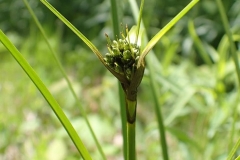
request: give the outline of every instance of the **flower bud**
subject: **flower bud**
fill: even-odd
[[[125,50],[123,53],[123,59],[126,60],[130,59],[132,56],[130,51],[129,50]]]
[[[113,39],[112,48],[118,48],[118,43],[115,39],[114,41]]]
[[[121,53],[118,48],[113,48],[112,51],[113,55],[116,56],[120,56],[121,54]]]
[[[118,46],[119,46],[119,50],[124,50],[124,46],[125,44],[124,40],[120,39],[117,41],[119,41]]]

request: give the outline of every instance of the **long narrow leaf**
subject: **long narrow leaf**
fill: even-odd
[[[126,110],[125,97],[124,92],[120,83],[118,83],[119,97],[120,108],[121,120],[122,126],[123,144],[123,149],[124,159],[126,159],[127,151],[127,128],[126,123],[127,125],[126,114]],[[119,1],[115,0],[111,0],[111,11],[112,15],[113,29],[114,35],[120,37],[120,32],[119,25],[120,27],[119,18],[119,13],[118,15],[119,9],[117,8],[119,8],[117,4],[120,3]]]
[[[206,64],[211,65],[212,65],[212,62],[203,44],[197,34],[195,30],[194,24],[192,20],[189,20],[188,25],[189,32],[194,42],[194,43],[198,49],[198,50],[200,54],[200,55]]]
[[[142,58],[144,58],[148,53],[155,45],[163,35],[169,31],[185,14],[200,0],[194,0],[192,1],[179,13],[163,28],[149,41],[147,45],[144,49],[142,54],[143,54]]]
[[[106,158],[100,144],[99,143],[95,134],[94,133],[94,132],[87,117],[87,115],[81,104],[78,99],[76,92],[74,90],[68,77],[64,70],[62,65],[57,56],[57,55],[51,46],[45,33],[42,26],[41,25],[27,1],[28,0],[23,0],[26,6],[34,20],[34,21],[39,29],[44,38],[45,41],[53,57],[56,62],[57,66],[61,72],[67,83],[69,88],[73,95],[78,107],[79,107],[80,110],[82,115],[85,120],[88,127],[98,149],[103,159],[107,159]]]
[[[159,91],[159,87],[158,87],[155,74],[157,71],[154,67],[153,65],[148,65],[151,90],[154,100],[154,107],[157,120],[158,124],[160,140],[161,143],[163,156],[164,160],[168,160],[169,158],[168,154],[168,150],[166,138],[165,133],[165,128],[162,114],[161,107],[162,106],[159,99],[161,97]],[[147,63],[150,64],[151,64],[152,60],[150,59],[154,58],[152,54],[150,58],[150,56],[147,57]]]
[[[93,43],[92,43],[74,26],[64,17],[49,3],[45,0],[41,0],[42,3],[50,10],[63,22],[78,36],[84,41],[93,52],[97,54],[98,57],[101,57],[101,54],[100,53]]]
[[[137,24],[137,30],[135,43],[136,45],[138,40],[139,34],[141,23],[142,15],[144,3],[144,0],[142,0],[141,3],[139,14]]]
[[[62,124],[66,130],[82,157],[87,160],[91,160],[91,157],[81,140],[77,133],[66,116],[57,102],[51,94],[38,76],[33,69],[28,63],[17,49],[10,41],[4,33],[0,30],[0,40],[2,43],[9,51],[15,59],[23,69],[32,81],[36,86],[48,103],[51,107],[55,114]]]
[[[86,38],[77,28],[73,25],[62,15],[49,3],[45,0],[39,0],[50,10],[66,25],[88,46],[95,54],[106,68],[117,78],[123,83],[128,83],[126,78],[119,73],[115,72],[114,69],[113,69],[106,64],[104,60],[102,55],[93,43]]]
[[[240,85],[240,72],[239,57],[237,51],[236,53],[236,48],[234,42],[233,35],[230,29],[230,27],[226,14],[226,12],[223,5],[221,0],[216,0],[217,5],[220,13],[223,24],[225,31],[226,31],[230,46],[230,52],[235,65],[236,72],[238,79],[238,88]],[[237,118],[234,118],[230,135],[230,146],[231,144],[232,143],[235,131],[234,129],[235,123],[236,125]],[[233,109],[233,113],[235,114],[237,110],[237,107],[234,107]],[[239,92],[237,92],[237,96],[239,97]],[[239,142],[240,140],[237,142]]]
[[[218,7],[221,17],[224,27],[225,30],[227,34],[229,41],[230,45],[230,49],[231,53],[235,66],[238,78],[238,83],[240,87],[240,70],[238,54],[237,55],[236,49],[233,38],[232,33],[231,33],[229,24],[226,14],[225,10],[221,1],[222,0],[216,0]]]
[[[237,142],[234,146],[229,154],[228,158],[227,159],[227,160],[231,160],[234,156],[234,155],[239,147],[240,147],[240,137]]]

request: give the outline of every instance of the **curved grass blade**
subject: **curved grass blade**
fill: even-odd
[[[197,34],[195,30],[194,24],[192,20],[189,20],[188,25],[188,29],[191,36],[196,46],[197,47],[200,54],[200,55],[206,64],[211,65],[212,65],[212,62],[203,44]]]
[[[87,117],[87,115],[81,104],[78,99],[77,95],[73,88],[69,79],[63,68],[63,67],[58,58],[56,53],[54,51],[50,44],[46,35],[43,28],[35,15],[33,11],[29,5],[30,4],[26,1],[28,0],[23,0],[33,19],[40,31],[43,36],[44,39],[53,57],[57,64],[57,66],[61,72],[67,83],[69,88],[72,93],[75,100],[80,110],[82,115],[85,120],[88,127],[98,149],[103,159],[106,159],[106,157],[103,151],[101,146],[98,141],[96,135],[95,135],[93,130]]]
[[[83,40],[86,45],[98,56],[101,61],[103,61],[102,55],[101,54],[98,50],[93,43],[92,43],[73,25],[63,16],[48,2],[45,0],[39,0],[50,10],[63,22],[78,36],[79,36],[79,38]]]
[[[6,48],[12,55],[22,68],[36,86],[43,96],[48,103],[51,107],[55,114],[62,124],[70,137],[81,155],[85,160],[90,160],[92,159],[90,155],[81,140],[77,133],[66,116],[57,102],[51,94],[38,76],[33,69],[28,63],[17,49],[10,41],[2,31],[0,29],[0,40],[2,43]]]
[[[62,15],[49,3],[45,0],[39,0],[50,10],[64,23],[84,42],[95,54],[106,68],[117,78],[123,83],[128,83],[127,79],[119,74],[121,73],[116,73],[113,69],[106,64],[101,53],[98,50],[95,45],[84,36],[77,28],[73,25]]]
[[[163,28],[150,40],[144,49],[142,53],[142,56],[139,58],[145,59],[144,58],[148,53],[155,45],[163,35],[169,31],[185,14],[200,0],[194,0],[192,1],[179,13]],[[138,60],[141,61],[140,59]]]

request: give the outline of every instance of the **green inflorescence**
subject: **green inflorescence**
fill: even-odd
[[[109,53],[106,53],[105,56],[104,60],[108,66],[115,70],[115,72],[116,72],[123,75],[129,80],[131,80],[132,76],[136,70],[137,63],[139,58],[140,52],[139,46],[137,46],[137,44],[130,43],[128,38],[128,41],[122,34],[123,38],[124,39],[119,39],[111,41],[107,34],[106,36],[108,43],[108,47]]]

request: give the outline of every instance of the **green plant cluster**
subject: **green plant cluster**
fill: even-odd
[[[167,139],[168,150],[170,159],[189,159],[200,160],[204,159],[225,160],[239,137],[239,121],[240,105],[239,86],[237,80],[236,73],[230,50],[230,41],[226,35],[216,1],[202,1],[170,31],[156,45],[153,49],[154,53],[149,53],[146,60],[147,66],[143,80],[138,92],[138,110],[136,122],[137,126],[136,153],[138,160],[153,159],[161,159],[161,150],[156,119],[154,107],[155,100],[161,102],[157,107],[162,110]],[[10,55],[4,46],[0,44],[0,103],[0,159],[68,159],[75,160],[79,159],[79,154],[58,120],[36,88]],[[107,159],[123,159],[122,150],[119,140],[120,131],[119,108],[116,97],[118,97],[115,77],[109,74],[88,47],[66,27],[61,23],[57,23],[56,17],[38,1],[28,0],[33,9],[47,33],[48,40],[58,55],[72,83],[80,102],[85,108],[87,116],[102,147]],[[57,67],[46,44],[24,5],[21,1],[0,1],[0,27],[31,65],[50,90],[73,124],[90,153],[93,159],[101,159],[99,152],[80,111]],[[104,53],[107,52],[104,33],[108,33],[112,37],[109,0],[53,1],[49,0],[56,8]],[[175,0],[169,1],[148,0],[144,8],[143,21],[146,29],[147,37],[151,37],[185,6],[188,0],[179,1]],[[240,14],[239,9],[240,1],[226,1],[222,0],[238,54],[239,56],[240,32],[239,22]],[[130,27],[135,24],[130,3],[124,0],[118,6],[121,13],[119,19]],[[157,92],[153,93],[150,88],[154,81]],[[239,147],[235,154],[234,159],[240,154]],[[149,72],[152,66],[154,72]]]
[[[140,53],[140,49],[138,45],[136,44],[130,43],[129,37],[127,37],[128,39],[122,34],[123,39],[120,39],[114,40],[111,42],[110,38],[106,35],[108,43],[108,47],[109,53],[106,53],[104,59],[108,66],[109,66],[117,72],[123,75],[129,80],[131,80],[132,75],[135,73],[136,68]]]

